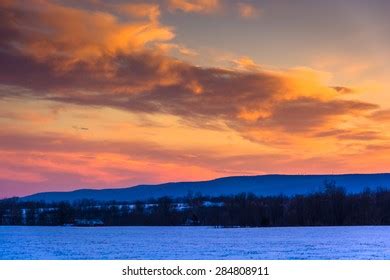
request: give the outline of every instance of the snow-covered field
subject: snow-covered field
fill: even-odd
[[[64,227],[0,227],[0,259],[390,259],[390,227],[381,227],[312,227],[280,228],[232,228],[226,229],[207,227],[112,227],[90,228]]]

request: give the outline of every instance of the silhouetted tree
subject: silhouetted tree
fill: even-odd
[[[305,195],[297,195],[290,197],[281,195],[277,196],[261,197],[245,193],[232,196],[208,197],[199,195],[188,195],[184,198],[174,199],[167,197],[151,200],[147,203],[139,201],[133,203],[110,201],[112,202],[99,202],[88,200],[77,201],[71,204],[67,202],[55,203],[33,202],[23,202],[16,198],[0,200],[0,225],[55,225],[74,224],[76,219],[87,220],[101,220],[106,226],[143,225],[155,225],[164,226],[189,224],[194,225],[206,225],[230,227],[237,226],[245,227],[270,226],[314,226],[337,225],[390,225],[390,191],[384,188],[374,191],[367,189],[360,193],[353,193],[347,194],[344,188],[337,186],[336,182],[326,181],[322,191]],[[187,207],[177,207],[178,203],[183,204]]]

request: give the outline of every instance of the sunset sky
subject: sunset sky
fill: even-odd
[[[91,0],[87,1],[18,1],[0,0],[0,198],[46,191],[132,186],[137,184],[211,179],[222,176],[264,174],[373,173],[390,171],[390,16],[390,1],[384,0],[268,0],[250,1],[206,0],[116,1]]]

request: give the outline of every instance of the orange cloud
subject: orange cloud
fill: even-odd
[[[45,181],[45,178],[39,174],[29,171],[14,170],[10,170],[9,168],[0,167],[0,181],[3,180],[10,180],[18,182],[37,183],[44,181]]]
[[[377,109],[376,105],[358,101],[340,99],[343,95],[340,91],[323,83],[323,78],[316,73],[308,70],[274,71],[265,70],[253,72],[245,72],[214,68],[201,68],[149,52],[127,55],[106,56],[96,63],[93,68],[86,64],[79,63],[76,68],[63,73],[59,76],[46,65],[23,59],[24,69],[17,66],[22,63],[21,58],[13,58],[8,55],[3,60],[9,76],[3,74],[2,83],[13,83],[33,89],[32,96],[67,103],[86,105],[108,106],[134,112],[172,114],[191,122],[201,124],[208,120],[216,121],[221,120],[234,129],[241,131],[249,126],[253,127],[273,129],[278,128],[291,132],[300,132],[320,128],[330,123],[335,124],[341,117],[353,115],[363,115],[372,110]],[[105,71],[105,65],[110,65],[110,76]]]
[[[178,10],[189,13],[208,13],[216,11],[219,8],[220,4],[220,0],[168,0],[168,4],[169,8],[173,11]]]
[[[168,43],[158,43],[160,44],[156,44],[156,49],[161,51],[164,54],[169,55],[176,51],[181,55],[184,57],[195,57],[199,54],[196,51],[185,46],[180,44]]]
[[[250,57],[244,56],[237,59],[232,60],[232,62],[234,66],[235,69],[240,70],[254,72],[254,71],[258,71],[261,69],[259,65],[254,62]]]
[[[238,2],[238,10],[241,17],[246,19],[250,19],[257,18],[260,14],[260,10],[259,10],[254,6],[253,5],[248,3],[244,3],[240,2],[239,4]]]
[[[57,190],[67,190],[70,186],[75,188],[86,187],[98,188],[131,186],[140,182],[145,183],[151,183],[171,181],[209,179],[221,176],[238,174],[281,173],[296,173],[304,170],[310,173],[321,173],[324,169],[335,170],[340,173],[353,170],[358,172],[363,170],[361,153],[367,153],[368,150],[347,155],[360,163],[356,166],[350,163],[342,152],[338,154],[316,155],[308,154],[294,155],[294,151],[274,153],[257,153],[230,155],[223,151],[219,152],[207,150],[176,149],[160,146],[143,140],[139,142],[101,141],[90,140],[68,135],[57,134],[5,133],[0,134],[0,159],[1,165],[0,190],[3,196],[9,193],[26,194],[39,191]],[[386,159],[377,164],[376,159],[383,158],[383,147],[378,154],[370,147],[370,156],[364,156],[364,165],[370,164],[374,170],[383,171],[383,163]]]
[[[168,40],[174,36],[170,29],[155,22],[159,6],[147,5],[140,16],[151,15],[147,23],[135,22],[122,22],[113,14],[105,12],[93,12],[43,1],[39,11],[17,4],[5,7],[3,33],[9,34],[17,30],[17,36],[0,43],[8,49],[7,53],[0,53],[7,72],[2,74],[0,83],[25,87],[33,90],[32,94],[45,99],[77,104],[115,107],[134,112],[155,113],[165,112],[195,123],[204,123],[204,120],[222,120],[229,126],[241,131],[249,126],[254,127],[280,128],[286,131],[297,132],[317,129],[346,115],[363,113],[375,109],[375,105],[357,101],[339,100],[341,93],[345,92],[345,87],[330,87],[325,84],[329,81],[328,74],[307,68],[298,68],[282,71],[278,71],[259,68],[249,57],[243,57],[235,62],[239,67],[238,71],[215,68],[202,68],[170,58],[161,53],[161,45],[150,48],[147,43]],[[134,4],[126,10],[131,15],[142,9]],[[10,13],[18,18],[18,26],[11,20]],[[58,74],[58,68],[64,66],[64,60],[68,67]],[[174,47],[179,46],[168,42],[166,46]],[[21,17],[29,11],[30,17]],[[33,27],[33,32],[24,27],[28,26]],[[50,27],[48,33],[45,27]]]
[[[13,121],[24,121],[34,123],[39,123],[43,124],[52,121],[52,117],[44,114],[40,114],[39,112],[30,111],[26,111],[22,113],[17,113],[9,111],[3,111],[1,112],[0,113],[0,120],[3,119]]]
[[[0,142],[0,158],[2,175],[0,175],[0,189],[4,194],[3,187],[9,182],[17,183],[21,181],[29,188],[29,192],[38,191],[46,187],[53,187],[53,179],[57,182],[55,186],[61,188],[70,184],[79,186],[102,187],[124,186],[138,182],[149,183],[161,182],[173,180],[210,179],[223,174],[208,168],[207,161],[200,162],[197,158],[187,156],[188,151],[168,149],[146,141],[137,142],[103,141],[95,141],[69,135],[56,134],[14,133],[1,133]],[[180,165],[180,177],[177,173],[177,169]],[[12,177],[18,177],[17,181]]]
[[[157,20],[159,13],[158,6],[152,5],[125,5],[120,10],[137,17],[142,16],[148,16],[148,21],[122,21],[114,14],[103,11],[95,11],[70,7],[52,2],[41,0],[35,0],[29,5],[24,5],[24,2],[16,1],[8,5],[2,4],[2,33],[8,34],[7,42],[3,41],[10,47],[17,43],[21,44],[17,48],[20,52],[33,57],[38,60],[53,60],[73,65],[80,61],[89,61],[109,54],[122,53],[131,53],[145,49],[146,44],[173,39],[174,35],[171,28],[160,25]],[[36,5],[39,9],[30,8]]]
[[[157,4],[134,3],[127,3],[120,5],[114,6],[116,9],[118,13],[120,13],[131,16],[131,17],[144,18],[149,18],[151,22],[159,23],[158,22],[161,13],[160,8]]]
[[[380,139],[384,137],[383,136],[380,132],[372,130],[362,130],[356,129],[355,131],[351,131],[340,129],[333,129],[335,130],[330,130],[322,132],[317,133],[316,136],[319,137],[336,137],[341,140],[367,140],[367,141]]]
[[[388,110],[379,110],[372,113],[371,118],[378,121],[390,122],[390,109],[386,109]]]

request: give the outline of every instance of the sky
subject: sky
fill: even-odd
[[[84,0],[54,1],[39,0],[22,1],[0,0],[0,197],[20,196],[43,191],[63,191],[84,188],[112,188],[171,181],[206,180],[224,176],[264,174],[325,174],[390,172],[390,64],[390,36],[389,0],[334,0],[324,1],[302,0],[261,0],[257,1],[199,0],[121,1]]]

